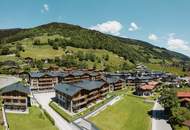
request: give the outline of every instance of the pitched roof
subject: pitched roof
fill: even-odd
[[[60,83],[61,84],[57,84],[55,87],[55,90],[57,90],[62,92],[70,96],[72,96],[79,92],[79,91],[83,89],[72,84]]]
[[[105,81],[110,84],[115,83],[121,80],[121,81],[125,81],[124,80],[118,77],[108,77],[104,78]]]
[[[151,81],[149,82],[147,82],[149,83],[141,86],[140,85],[140,89],[145,90],[151,90],[155,88],[158,83],[159,82]]]
[[[187,120],[182,123],[182,124],[186,126],[190,127],[190,120]]]
[[[186,98],[190,98],[190,92],[188,91],[182,91],[184,92],[180,91],[182,92],[177,92],[177,97],[178,97],[181,98],[179,97]]]
[[[59,72],[55,71],[47,72],[31,72],[29,73],[30,77],[37,78],[38,78],[42,77],[46,75],[54,77],[57,76],[61,77],[65,77],[70,75],[75,76],[80,76],[84,74],[88,74],[92,76],[95,76],[99,74],[100,73],[94,72],[87,72],[79,70],[74,70],[70,72]]]
[[[28,94],[30,93],[30,90],[28,86],[26,86],[20,82],[18,82],[7,86],[0,90],[0,94],[13,91],[17,91],[22,92]]]
[[[103,81],[89,80],[82,80],[82,81],[74,83],[74,85],[84,89],[86,90],[90,90],[88,91],[99,88],[106,83]]]
[[[72,96],[79,92],[79,91],[83,89],[86,90],[90,91],[94,89],[100,88],[101,86],[105,84],[105,82],[103,81],[85,80],[80,81],[75,83],[60,83],[55,86],[55,90],[61,91],[62,92],[68,95]]]

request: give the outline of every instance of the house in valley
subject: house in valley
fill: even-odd
[[[140,96],[151,96],[158,85],[159,83],[155,81],[150,81],[150,82],[143,84],[140,85],[136,87],[136,94]]]
[[[29,74],[29,83],[31,87],[32,90],[42,90],[53,89],[54,87],[58,82],[58,73],[54,72],[32,72],[30,73]]]
[[[4,106],[5,109],[10,110],[26,111],[28,107],[29,103],[30,105],[30,100],[29,95],[30,97],[30,91],[29,86],[26,86],[20,82],[19,82],[12,84],[5,87],[0,90],[0,96],[2,97]]]
[[[104,98],[109,91],[109,85],[105,81],[91,80],[81,80],[81,81],[73,83],[60,83],[55,86],[56,98],[56,102],[66,109],[70,111],[71,112],[76,112],[81,109],[88,106],[92,103]]]
[[[177,94],[176,94],[180,102],[180,105],[183,107],[188,107],[190,102],[190,91],[178,91]]]
[[[122,79],[118,77],[105,77],[104,80],[106,82],[109,84],[109,89],[110,91],[114,91],[118,90],[123,89],[125,85],[125,81]]]

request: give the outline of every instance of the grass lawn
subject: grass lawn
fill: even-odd
[[[35,107],[31,107],[30,110],[29,114],[16,114],[8,113],[7,115],[10,128],[10,130],[59,130],[54,126],[53,126],[49,120],[47,118],[40,110],[39,108]]]
[[[0,112],[0,123],[3,121],[3,117],[1,109]],[[4,126],[0,124],[0,129],[0,130],[4,130]]]
[[[189,130],[189,128],[185,126],[180,126],[182,127],[178,126],[175,126],[175,130]]]
[[[49,106],[53,109],[61,116],[69,122],[71,122],[75,120],[80,117],[84,116],[89,113],[97,109],[108,102],[112,99],[113,99],[113,95],[112,97],[108,98],[103,101],[98,103],[91,107],[86,109],[83,111],[72,116],[67,113],[62,109],[61,109],[59,105],[58,107],[58,104],[54,102],[50,102]]]
[[[96,126],[102,130],[149,130],[151,126],[151,120],[148,114],[148,111],[152,109],[152,106],[153,105],[144,103],[142,99],[130,96],[124,96],[124,99],[123,99],[115,104],[115,105],[109,107],[95,116],[90,118],[89,120],[93,122]]]
[[[177,75],[182,76],[185,74],[188,74],[188,72],[184,72],[183,73],[182,68],[174,67],[165,66],[163,67],[159,64],[146,64],[146,66],[152,70],[159,71],[169,72]]]
[[[21,52],[21,57],[29,57],[38,59],[49,58],[61,57],[64,53],[63,49],[59,48],[59,50],[54,50],[51,46],[47,45],[43,45],[41,46],[35,46],[26,48],[24,52]]]

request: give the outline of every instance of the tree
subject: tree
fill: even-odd
[[[43,68],[43,62],[41,60],[37,60],[36,63],[37,68],[40,70]]]
[[[1,51],[1,55],[6,55],[10,54],[10,51],[9,47],[5,46],[6,47],[3,47]]]
[[[20,53],[17,49],[15,53],[16,57],[20,57]]]
[[[30,72],[30,70],[31,70],[29,66],[24,66],[23,70],[24,68],[24,72]]]
[[[122,70],[128,70],[129,68],[129,64],[128,66],[127,62],[124,62],[122,65]]]
[[[106,61],[110,60],[109,59],[109,55],[108,54],[104,54],[106,55],[103,55],[103,59]]]
[[[171,114],[171,110],[172,108],[176,108],[180,106],[179,101],[176,95],[176,92],[174,88],[164,88],[161,93],[160,102],[164,107],[165,109],[168,113],[169,114]]]
[[[41,40],[38,39],[34,40],[33,45],[40,45],[40,41]]]
[[[174,124],[172,125],[177,124],[182,124],[182,122],[186,121],[184,120],[189,120],[190,118],[190,112],[187,108],[183,107],[176,107],[171,109],[172,115],[169,119],[170,123]]]
[[[106,65],[104,71],[108,72],[111,71],[111,66],[110,65]]]
[[[92,53],[86,53],[85,59],[88,60],[92,61],[93,63],[96,59],[96,56]]]
[[[56,50],[58,50],[59,49],[58,44],[54,43],[53,45],[52,43],[52,48]]]
[[[79,59],[79,61],[81,61],[85,60],[85,56],[83,52],[82,51],[78,51],[76,55]]]
[[[19,43],[17,43],[16,46],[16,50],[19,51],[24,51],[24,47]]]

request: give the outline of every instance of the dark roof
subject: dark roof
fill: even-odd
[[[90,80],[82,80],[82,81],[74,83],[74,85],[84,89],[86,90],[90,90],[88,91],[99,88],[106,83],[104,81]]]
[[[73,76],[82,76],[84,74],[88,74],[92,76],[95,76],[99,74],[100,73],[94,72],[87,72],[79,70],[74,70],[76,71],[66,72],[59,72],[55,71],[47,72],[31,72],[29,73],[30,77],[37,78],[44,77],[42,76],[48,75],[46,76],[57,77],[55,76],[59,77],[57,76],[61,77],[65,77],[70,75]]]
[[[108,77],[104,78],[105,81],[110,84],[113,83],[115,83],[121,80],[121,81],[125,81],[124,80],[118,77],[113,76],[115,77]]]
[[[77,71],[73,71],[71,74],[75,76],[80,76],[84,74],[85,72],[84,71],[76,70]]]
[[[105,82],[103,81],[85,80],[82,80],[82,81],[74,83],[62,83],[58,84],[55,86],[55,90],[57,90],[66,94],[70,96],[72,96],[79,92],[79,91],[83,89],[86,90],[90,91],[94,89],[100,88],[101,86],[105,84]]]
[[[7,86],[0,90],[0,94],[13,91],[17,91],[22,92],[27,94],[31,93],[30,92],[29,86],[27,86],[21,83],[22,82],[18,82]]]
[[[81,90],[83,89],[72,84],[60,83],[61,84],[57,84],[55,87],[55,90],[57,90],[66,94],[70,96],[73,96],[74,95]]]

